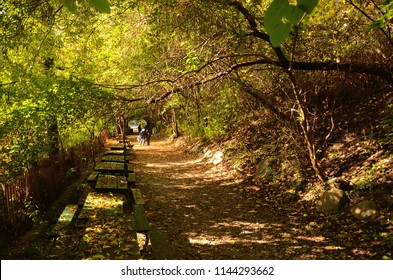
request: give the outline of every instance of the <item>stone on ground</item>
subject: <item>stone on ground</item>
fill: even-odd
[[[375,215],[377,212],[377,206],[375,202],[371,200],[365,200],[357,204],[353,207],[351,208],[351,212],[356,218],[361,219],[365,219]]]
[[[317,201],[316,205],[316,209],[318,212],[327,213],[333,213],[338,211],[347,203],[348,199],[344,191],[336,188],[333,188],[329,190],[322,194],[321,198]]]

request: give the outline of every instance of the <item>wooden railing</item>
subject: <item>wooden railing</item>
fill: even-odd
[[[69,150],[65,156],[48,159],[27,170],[24,175],[9,182],[5,183],[0,183],[0,248],[5,248],[9,245],[13,244],[19,237],[30,229],[34,220],[40,212],[48,210],[50,206],[57,198],[68,184],[77,177],[88,161],[91,161],[95,153],[91,153],[92,148],[98,152],[103,150],[103,144],[105,140],[101,135],[97,141],[93,141],[94,147],[89,146],[90,141],[80,145]]]

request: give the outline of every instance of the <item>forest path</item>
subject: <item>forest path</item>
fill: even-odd
[[[297,213],[292,213],[283,207],[279,209],[267,200],[262,203],[245,191],[233,173],[227,171],[221,164],[213,165],[202,157],[187,153],[173,141],[161,140],[153,140],[150,146],[134,145],[134,156],[132,161],[135,166],[136,178],[136,187],[140,188],[146,200],[145,207],[151,227],[163,232],[173,248],[175,259],[300,259],[339,258],[342,247],[337,246],[302,223],[298,222]]]
[[[391,228],[377,219],[360,221],[345,212],[332,215],[322,215],[316,212],[313,202],[300,201],[287,186],[273,186],[255,185],[243,181],[236,173],[225,168],[225,164],[212,164],[208,158],[186,152],[184,147],[177,142],[153,138],[150,146],[135,145],[131,161],[136,173],[136,187],[140,189],[145,199],[145,208],[151,228],[162,232],[172,247],[174,259],[186,260],[271,259],[307,260],[312,259],[391,259],[392,245]],[[103,247],[101,240],[112,240],[114,235],[100,236],[99,240],[94,238],[87,244],[80,241],[85,233],[85,228],[77,226],[69,228],[68,234],[55,243],[45,235],[47,222],[30,231],[36,239],[12,247],[8,259],[87,259],[90,253],[86,251],[85,245],[99,249]],[[75,191],[79,186],[83,190],[90,190],[84,185],[77,182],[69,188]],[[74,204],[76,196],[72,198],[64,193],[61,201],[68,199],[68,203]],[[115,259],[127,258],[128,246],[124,246],[124,254]],[[145,254],[141,257],[151,259],[151,254]],[[134,135],[131,142],[137,143]],[[115,219],[115,224],[121,222]]]

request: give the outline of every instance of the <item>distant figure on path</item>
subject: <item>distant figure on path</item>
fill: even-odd
[[[146,129],[142,129],[140,133],[139,132],[139,137],[138,141],[140,145],[144,145],[146,142],[149,134],[147,130]]]
[[[146,137],[147,141],[147,145],[150,145],[150,140],[151,134],[148,129],[146,129],[147,135]]]

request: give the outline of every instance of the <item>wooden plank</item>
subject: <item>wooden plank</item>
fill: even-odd
[[[128,139],[127,138],[124,142],[122,139],[118,141],[120,142],[118,143],[122,143],[126,145],[126,147],[131,148],[133,148],[134,145],[130,143],[132,142]]]
[[[154,259],[161,260],[168,260],[173,259],[173,253],[171,248],[167,240],[162,233],[158,231],[153,230],[148,233],[152,248],[152,252]]]
[[[109,150],[105,152],[104,155],[124,155],[125,151],[123,150]]]
[[[98,189],[105,189],[106,187],[106,183],[103,181],[105,180],[99,177],[95,185],[95,188]]]
[[[126,150],[126,148],[124,144],[125,143],[120,143],[122,144],[114,144],[109,148],[112,150]]]
[[[58,222],[61,222],[70,223],[78,207],[78,205],[77,205],[69,204],[71,205],[67,205],[60,216],[58,220]]]
[[[107,181],[107,176],[103,174],[100,174],[97,180],[95,187],[97,189],[106,189]]]
[[[106,187],[108,189],[117,189],[117,180],[116,176],[112,175],[108,175],[106,176],[108,180]]]
[[[87,179],[87,182],[96,182],[97,178],[98,178],[99,172],[95,171],[93,171],[89,176]]]
[[[128,163],[127,165],[126,163],[127,171],[130,172],[134,172],[134,168],[133,165],[132,165]]]
[[[119,143],[123,144],[124,143],[127,145],[131,144],[130,143],[130,140],[127,139],[124,141],[121,139],[120,138]]]
[[[97,190],[101,190],[112,191],[120,190],[125,191],[123,190],[128,190],[127,181],[125,177],[124,176],[120,176],[105,174],[100,174],[98,177],[97,182],[95,187]]]
[[[124,162],[124,156],[122,155],[104,155],[101,159],[101,161],[111,161],[120,162]]]
[[[95,171],[113,173],[123,173],[125,172],[125,168],[124,163],[116,162],[101,162],[97,164],[94,169]]]
[[[125,163],[123,162],[127,161],[127,157],[124,157],[124,155],[106,155],[102,157],[101,161],[106,162],[118,162]]]
[[[87,196],[85,202],[81,211],[78,217],[83,219],[88,218],[89,220],[94,219],[98,219],[102,215],[118,215],[123,214],[123,206],[124,196],[119,194],[106,193],[96,192],[90,192]]]
[[[55,236],[60,236],[65,234],[68,228],[68,227],[72,220],[78,208],[78,205],[70,204],[65,207],[58,220],[51,232],[50,235]]]
[[[135,227],[137,232],[146,232],[150,230],[150,228],[146,214],[144,209],[144,205],[142,204],[134,204],[133,207],[134,216],[135,220]]]
[[[81,212],[82,216],[88,218],[85,231],[82,240],[81,245],[83,249],[83,259],[108,259],[112,260],[119,259],[140,259],[140,255],[134,223],[135,224],[133,215],[123,213],[123,204],[125,200],[124,196],[116,194],[91,192],[87,197],[85,204]]]
[[[99,174],[95,187],[97,189],[106,189],[107,184],[108,182],[108,178],[107,176],[103,174]]]
[[[140,204],[144,205],[145,203],[144,199],[140,190],[141,189],[134,189],[136,188],[132,189],[131,190],[133,197],[133,202],[136,204]]]
[[[128,187],[126,178],[123,176],[117,176],[117,189],[122,190],[128,190]]]
[[[127,177],[128,184],[129,183],[134,183],[136,182],[136,178],[135,173],[129,173]]]

